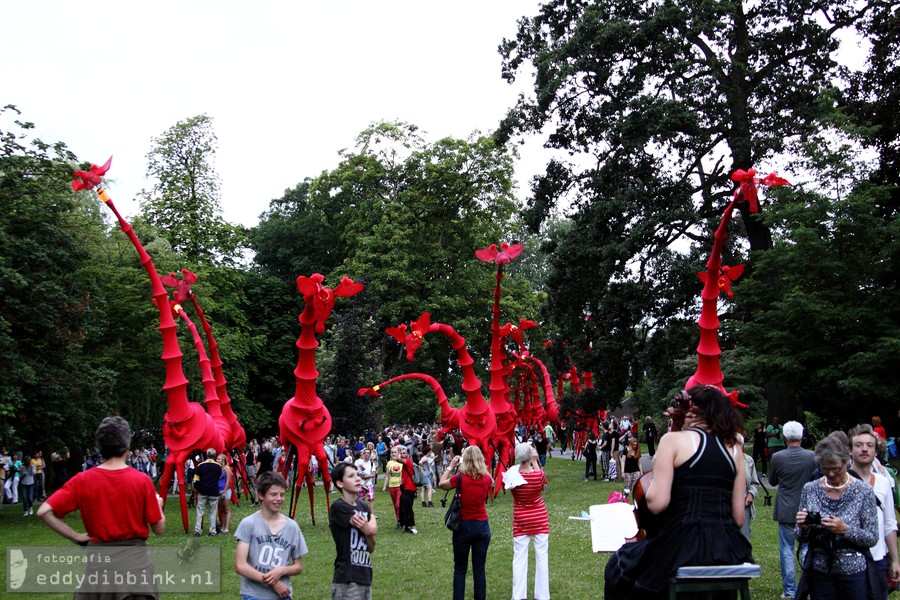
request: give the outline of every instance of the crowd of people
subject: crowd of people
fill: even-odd
[[[783,598],[887,598],[886,580],[900,580],[894,481],[877,457],[884,452],[883,434],[867,424],[825,436],[812,451],[801,447],[808,438],[799,422],[758,426],[752,441],[765,440],[763,472],[778,491],[772,517],[778,524]],[[661,437],[645,425],[644,442],[654,448],[653,481],[644,498],[649,512],[663,515],[657,532],[614,553],[605,570],[605,595],[610,599],[665,597],[668,580],[680,565],[738,564],[752,560],[749,528],[759,484],[756,453],[744,455],[743,422],[730,400],[713,387],[701,386],[682,393],[680,408],[670,409],[670,432]],[[328,465],[316,465],[317,473],[330,472],[334,493],[329,519],[336,555],[332,591],[333,598],[371,598],[372,554],[378,529],[373,513],[378,485],[392,502],[397,529],[416,535],[415,506],[432,509],[434,488],[456,492],[460,503],[459,524],[452,534],[454,599],[463,599],[470,560],[476,600],[486,598],[486,562],[492,536],[486,505],[495,484],[480,448],[468,445],[458,431],[445,434],[436,424],[408,428],[392,427],[356,436],[329,436],[324,445]],[[302,557],[308,550],[299,526],[281,511],[292,482],[280,474],[288,452],[274,438],[251,442],[243,453],[217,454],[213,448],[197,454],[186,467],[196,509],[194,533],[202,536],[204,518],[211,536],[229,532],[231,495],[243,471],[258,511],[242,520],[234,533],[237,543],[235,567],[241,578],[241,593],[247,597],[287,597],[291,592],[290,577],[302,573]],[[131,431],[120,417],[104,418],[95,436],[95,455],[38,508],[37,514],[60,535],[81,544],[144,543],[151,530],[160,535],[166,526],[149,459],[156,449],[131,451]],[[555,443],[563,454],[576,451],[567,427],[532,430],[517,427],[513,462],[503,475],[503,484],[512,496],[512,599],[549,599],[549,518],[542,496],[549,482],[543,467]],[[620,471],[628,491],[642,472],[640,441],[629,419],[601,423],[602,437],[587,431],[581,447],[588,475],[604,474]],[[36,490],[43,494],[46,466],[37,452],[34,457],[0,450],[7,496],[20,492],[27,515]],[[79,509],[86,533],[77,533],[62,517]],[[533,547],[536,564],[532,594],[528,590],[529,546]],[[795,550],[800,558],[802,578],[796,580]],[[867,593],[880,580],[877,597]],[[246,472],[237,465],[240,456],[246,460]],[[268,543],[284,550],[275,554]],[[104,515],[117,514],[113,523]]]

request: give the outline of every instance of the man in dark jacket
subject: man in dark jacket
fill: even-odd
[[[209,448],[206,452],[206,459],[195,468],[194,475],[194,487],[198,495],[196,506],[195,536],[200,537],[202,533],[202,522],[205,510],[209,509],[209,536],[217,536],[216,522],[217,508],[219,496],[219,489],[218,484],[222,474],[222,467],[215,461],[217,454],[215,449]]]
[[[796,573],[794,555],[795,539],[794,530],[803,486],[810,481],[817,465],[814,452],[801,448],[804,427],[796,421],[788,421],[783,427],[783,436],[788,447],[772,456],[768,476],[769,483],[779,486],[773,509],[773,519],[778,522],[779,536],[779,546],[783,592],[782,598],[794,598],[796,591]]]

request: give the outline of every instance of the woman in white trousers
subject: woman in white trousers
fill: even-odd
[[[531,541],[534,545],[536,567],[533,600],[549,600],[549,566],[548,562],[549,524],[547,509],[542,497],[542,493],[547,487],[547,477],[541,468],[537,452],[532,444],[523,442],[516,446],[515,457],[518,465],[511,468],[504,476],[505,486],[510,489],[513,497],[513,528],[514,544],[512,600],[526,600],[530,597],[527,592],[528,574],[528,548]]]

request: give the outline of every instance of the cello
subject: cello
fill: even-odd
[[[663,513],[657,514],[651,511],[647,503],[646,494],[653,480],[653,473],[652,469],[640,477],[633,487],[632,494],[634,505],[634,514],[638,527],[638,531],[635,537],[626,539],[626,542],[639,541],[647,537],[651,538],[658,534],[664,520]],[[672,431],[680,431],[683,427],[685,418],[690,408],[691,398],[687,390],[682,390],[673,399],[665,413],[672,418]]]

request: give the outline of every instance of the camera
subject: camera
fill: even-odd
[[[822,515],[818,512],[808,512],[806,516],[805,524],[810,526],[815,525],[821,525]]]

